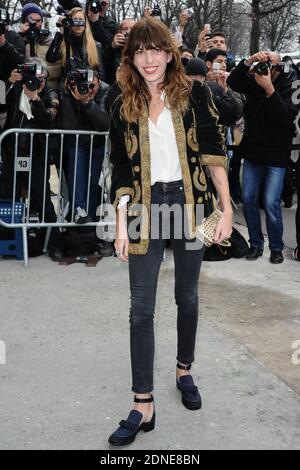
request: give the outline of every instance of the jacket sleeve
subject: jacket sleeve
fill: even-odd
[[[103,102],[101,98],[101,103],[98,103],[94,100],[86,104],[80,104],[80,110],[82,114],[82,118],[88,121],[90,125],[91,130],[94,130],[98,132],[106,132],[109,128],[109,121],[110,123],[109,115],[105,108],[105,107]]]
[[[99,20],[95,22],[90,22],[91,27],[93,36],[96,41],[101,43],[102,47],[105,48],[106,46],[111,44],[116,33],[117,29],[115,21],[110,16],[105,16],[104,18]]]
[[[25,60],[25,56],[16,49],[13,45],[6,41],[4,45],[0,46],[0,79],[4,81],[8,79],[10,74],[15,67],[19,64],[23,64]]]
[[[59,32],[57,32],[54,37],[51,43],[47,52],[46,57],[47,62],[51,63],[55,63],[56,62],[61,58],[60,53],[60,46],[63,40],[63,35]]]
[[[219,123],[225,126],[230,126],[234,125],[237,120],[241,117],[243,109],[243,105],[242,101],[237,100],[232,92],[228,90],[229,91],[222,96],[215,96],[214,99],[216,107],[220,115]]]
[[[119,111],[118,107],[113,115],[110,130],[110,140],[111,144],[110,159],[112,166],[111,199],[112,204],[117,208],[120,198],[125,195],[133,196],[132,171],[130,162],[127,153],[124,137],[120,129],[120,118],[118,117]]]
[[[213,101],[210,89],[204,84],[196,95],[200,95],[197,100],[197,138],[201,155],[201,164],[211,166],[222,166],[226,168],[227,160],[225,150],[225,139],[221,127],[218,123],[219,118],[219,114]]]
[[[295,119],[298,111],[297,105],[292,103],[292,95],[293,91],[290,86],[290,92],[280,95],[278,91],[275,91],[267,100],[266,116],[265,118],[267,122],[271,122],[275,123],[280,124],[284,127],[291,125]]]
[[[227,80],[227,83],[230,88],[236,92],[244,94],[251,94],[257,90],[257,85],[255,81],[254,77],[249,75],[249,68],[245,64],[243,59],[237,66],[230,74]]]
[[[39,125],[39,129],[50,129],[54,127],[58,106],[58,101],[57,96],[55,91],[51,89],[48,89],[45,97],[43,100],[31,101],[32,112],[36,121]]]

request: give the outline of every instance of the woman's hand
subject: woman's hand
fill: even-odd
[[[233,213],[232,209],[227,209],[223,211],[223,214],[217,225],[214,237],[214,243],[219,244],[230,237],[232,233],[233,219]]]
[[[129,242],[127,226],[127,205],[122,207],[117,211],[116,230],[116,238],[114,246],[119,259],[125,262],[129,261],[128,260],[128,252]]]

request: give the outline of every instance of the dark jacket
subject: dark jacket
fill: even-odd
[[[216,81],[207,81],[206,83],[212,92],[215,104],[218,111],[220,115],[219,124],[229,127],[234,125],[238,119],[242,116],[244,106],[244,102],[242,97],[238,94],[229,89],[225,93],[224,89],[219,86]]]
[[[24,63],[25,59],[25,45],[23,39],[16,32],[12,31],[8,31],[6,37],[6,41],[4,45],[0,47],[0,80],[6,81],[9,77],[13,69],[19,64]]]
[[[93,101],[86,104],[77,101],[71,94],[65,93],[64,94],[61,100],[57,122],[57,128],[69,130],[85,130],[101,132],[108,131],[110,122],[109,115],[105,107],[106,99],[109,87],[106,83],[101,82],[98,92]],[[104,137],[97,136],[94,139],[96,147],[104,142]],[[80,143],[84,143],[91,140],[89,136],[82,136],[80,139]]]
[[[121,63],[123,48],[119,48],[119,47],[114,49],[111,45],[107,45],[104,49],[103,53],[103,57],[106,73],[106,81],[111,85],[113,84],[116,79],[116,75],[117,69]]]
[[[242,141],[239,148],[239,152],[243,158],[261,164],[267,164],[273,166],[286,167],[291,151],[292,140],[295,132],[294,122],[297,112],[297,106],[292,103],[292,95],[294,91],[292,88],[293,81],[297,78],[293,70],[289,75],[281,73],[274,83],[275,91],[272,96],[268,98],[265,92],[256,82],[254,77],[249,74],[249,69],[242,60],[239,64],[231,73],[227,81],[228,85],[237,92],[245,94],[246,98],[246,102],[244,110],[246,127]]]
[[[112,43],[114,37],[117,31],[117,25],[114,19],[108,14],[106,14],[103,19],[101,16],[98,21],[94,22],[94,23],[90,21],[90,24],[94,39],[99,42],[102,46],[104,48]]]
[[[6,98],[7,108],[7,117],[4,130],[12,128],[39,129],[50,129],[54,127],[55,120],[58,103],[56,92],[45,85],[44,89],[39,95],[40,101],[31,101],[31,110],[34,118],[29,120],[23,112],[19,109],[22,90],[22,86],[18,84],[12,85],[8,85],[8,89]],[[20,155],[28,155],[30,150],[30,134],[20,134],[18,139],[19,145],[18,147]],[[34,139],[34,153],[40,157],[45,154],[44,149],[45,137],[39,136]],[[9,135],[9,139],[5,139],[6,148],[14,152],[14,148],[15,138]]]
[[[211,94],[207,86],[195,81],[190,99],[190,106],[184,115],[173,109],[172,115],[182,173],[186,203],[189,207],[188,214],[189,235],[194,238],[197,221],[197,206],[204,204],[205,214],[209,215],[215,207],[215,200],[203,169],[203,165],[226,166],[226,158],[224,150],[224,137],[218,124],[218,114],[213,102]],[[111,194],[111,200],[116,208],[121,196],[127,194],[132,197],[128,209],[129,220],[140,221],[139,239],[129,242],[129,253],[142,255],[147,253],[149,240],[149,232],[150,228],[148,218],[150,214],[151,194],[151,162],[148,121],[148,108],[146,104],[137,123],[130,124],[121,118],[120,111],[122,97],[118,97],[112,107],[112,120],[110,132],[111,148],[111,162],[113,166]]]

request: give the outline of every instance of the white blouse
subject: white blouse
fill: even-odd
[[[166,105],[158,118],[156,125],[149,119],[150,161],[151,159],[151,186],[158,182],[166,183],[181,180],[182,178],[182,174],[178,150],[175,132],[173,123],[171,110]],[[121,197],[118,207],[119,208],[123,206],[129,201],[130,197],[126,195]],[[164,92],[160,97],[164,101]]]
[[[180,180],[182,179],[182,175],[176,138],[170,109],[165,106],[158,118],[156,125],[149,119],[150,158],[151,160],[151,185],[153,185],[157,182],[162,182],[166,183]]]

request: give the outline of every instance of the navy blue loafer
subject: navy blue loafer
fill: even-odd
[[[198,388],[195,386],[192,375],[185,375],[177,378],[176,383],[177,389],[181,392],[182,398],[182,402],[185,407],[190,410],[196,410],[201,409],[202,405],[202,400]],[[184,367],[177,363],[177,367],[181,369],[188,370],[192,367],[190,366]]]
[[[139,431],[150,432],[155,428],[155,410],[150,421],[150,422],[141,423],[143,418],[143,414],[136,410],[132,410],[128,416],[127,420],[122,420],[119,424],[119,428],[109,437],[108,442],[115,446],[122,446],[130,444],[134,441]],[[134,401],[138,403],[149,403],[153,402],[153,397],[146,399],[137,399],[135,396]]]

